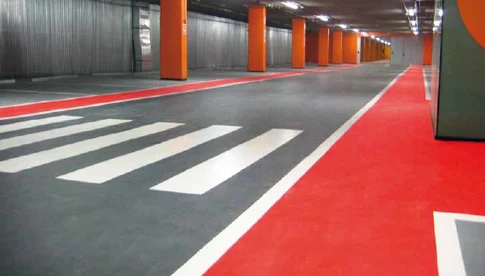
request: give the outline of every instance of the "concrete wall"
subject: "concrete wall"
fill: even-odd
[[[445,0],[444,5],[445,15],[443,19],[443,24],[439,92],[432,98],[433,104],[437,106],[436,137],[447,139],[460,139],[485,140],[485,90],[484,86],[485,68],[485,49],[473,38],[463,22],[456,0]]]
[[[134,67],[134,56],[131,0],[0,0],[0,79],[23,78],[64,75],[121,72],[132,72]],[[194,13],[189,13],[188,22],[188,67],[192,69],[197,68],[218,68],[247,67],[247,46],[248,42],[247,23],[228,19]],[[279,66],[291,63],[291,30],[267,27],[267,66]],[[150,13],[151,70],[158,70],[160,66],[160,7],[156,5],[149,5]]]

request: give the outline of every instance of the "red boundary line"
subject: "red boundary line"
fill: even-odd
[[[58,100],[11,106],[0,108],[0,119],[12,118],[21,116],[25,116],[37,114],[75,109],[107,104],[123,102],[182,93],[184,93],[232,85],[256,82],[279,78],[289,77],[303,74],[341,70],[353,68],[357,66],[341,66],[341,67],[317,69],[304,70],[296,72],[286,72],[260,76],[237,78],[185,84],[166,87],[142,90],[90,96]]]

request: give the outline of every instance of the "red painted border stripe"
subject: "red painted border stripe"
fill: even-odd
[[[434,238],[433,211],[451,212],[485,215],[485,187],[485,147],[483,143],[446,142],[434,140],[429,114],[429,104],[422,96],[424,92],[422,68],[413,67],[397,81],[379,101],[279,200],[205,275],[297,275],[376,276],[386,275],[405,276],[414,275],[437,276],[436,250]]]
[[[147,98],[188,92],[232,85],[256,82],[279,78],[289,77],[308,73],[333,71],[349,69],[356,66],[338,66],[340,67],[309,70],[305,70],[294,72],[286,72],[250,77],[237,78],[185,84],[166,87],[143,90],[91,96],[51,101],[28,104],[18,105],[0,108],[0,117],[2,119],[28,115],[59,111],[105,104],[122,102]]]

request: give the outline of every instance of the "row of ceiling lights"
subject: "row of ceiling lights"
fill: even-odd
[[[418,19],[419,17],[418,12],[418,8],[414,7],[412,8],[407,9],[407,14],[409,18],[410,26],[412,31],[415,35],[419,35],[419,28],[418,23],[419,25]],[[437,32],[439,28],[441,25],[442,19],[441,21],[443,14],[444,14],[443,9],[438,9],[434,12],[438,15],[437,19],[436,16],[434,22],[433,32]]]
[[[295,2],[291,1],[285,1],[280,3],[291,9],[299,9],[304,7]],[[326,15],[315,15],[315,17],[327,23],[330,19],[330,17]],[[371,38],[381,43],[388,45],[390,45],[390,42],[381,39],[374,36],[371,36]],[[346,24],[342,23],[337,25],[343,29],[347,29],[350,27]],[[358,33],[361,31],[358,29],[353,28],[355,29],[351,29],[355,32]],[[361,32],[362,35],[368,37],[368,33],[364,32]]]

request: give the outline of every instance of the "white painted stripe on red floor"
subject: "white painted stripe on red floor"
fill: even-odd
[[[90,152],[131,140],[157,133],[180,126],[183,124],[173,123],[156,123],[144,126],[125,131],[86,140],[63,146],[39,152],[10,159],[4,161],[0,161],[0,172],[14,173],[47,164],[57,161],[69,158]]]
[[[36,133],[13,137],[0,140],[0,150],[4,150],[34,143],[68,136],[72,135],[96,130],[125,123],[130,122],[130,120],[106,119],[98,121],[91,122],[70,126],[49,130]]]
[[[196,166],[193,167],[151,188],[151,190],[164,191],[189,194],[196,194],[200,195],[205,193],[238,173],[293,139],[303,131],[296,130],[277,129],[273,129],[251,140],[237,146]]]
[[[323,157],[338,140],[373,106],[402,75],[406,73],[411,66],[400,74],[392,81],[378,94],[361,109],[355,114],[309,155],[305,158],[286,175],[245,211],[235,220],[210,241],[176,271],[171,276],[183,276],[188,275],[195,276],[202,275],[223,256],[224,253],[231,247],[281,198],[319,159]]]
[[[467,221],[472,222],[485,223],[485,217],[481,216],[454,213],[434,212],[434,221],[438,263],[439,276],[467,276],[460,245],[459,238],[456,226],[456,220]]]
[[[20,122],[4,125],[0,126],[0,133],[4,133],[14,131],[26,129],[34,127],[63,122],[79,119],[83,117],[62,115],[63,116],[58,116],[39,119]]]
[[[228,126],[214,125],[158,144],[121,156],[75,171],[59,177],[59,179],[69,180],[96,184],[100,184],[143,167],[160,161],[167,158],[188,150],[204,143],[230,133],[241,128],[237,126]]]

